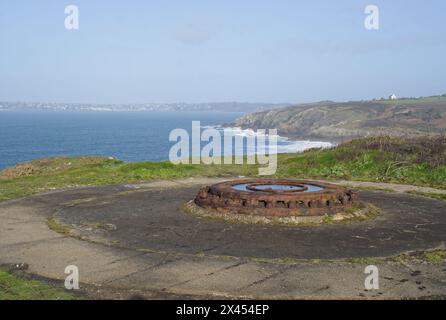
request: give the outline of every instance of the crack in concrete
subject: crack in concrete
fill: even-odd
[[[154,269],[156,269],[164,265],[166,265],[173,262],[181,260],[181,258],[175,258],[173,259],[168,259],[159,263],[152,265],[146,268],[141,269],[126,275],[109,280],[105,281],[104,284],[108,284],[112,282],[118,281],[129,278],[139,273],[141,273]]]
[[[285,271],[287,270],[282,270],[284,271],[278,271],[271,274],[259,280],[253,282],[245,286],[238,289],[238,291],[246,290],[247,289],[255,286],[262,283],[279,275]]]
[[[21,246],[30,245],[37,245],[44,242],[60,241],[62,239],[66,239],[64,238],[71,239],[70,237],[57,234],[59,235],[57,236],[52,236],[50,237],[37,240],[20,242],[9,244],[4,245],[0,245],[0,249],[4,249],[4,248]]]

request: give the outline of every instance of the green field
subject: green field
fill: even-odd
[[[422,97],[418,98],[404,98],[393,100],[388,99],[386,100],[379,100],[376,102],[394,105],[414,105],[426,103],[445,103],[446,101],[446,94],[439,96]]]

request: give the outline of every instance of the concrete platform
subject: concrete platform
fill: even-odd
[[[54,279],[65,279],[64,268],[70,264],[78,265],[82,283],[127,291],[136,290],[169,293],[181,296],[307,299],[320,298],[413,298],[446,296],[446,263],[431,264],[420,262],[383,262],[378,266],[380,271],[380,290],[366,291],[364,285],[366,263],[352,263],[347,259],[393,256],[410,251],[444,248],[446,237],[446,202],[439,201],[398,192],[360,191],[360,198],[381,208],[382,212],[376,219],[346,225],[292,226],[232,224],[224,221],[200,219],[184,213],[180,208],[183,203],[193,198],[201,185],[215,182],[223,179],[185,179],[174,181],[159,181],[150,183],[66,190],[0,203],[0,264],[28,263],[30,273]],[[71,227],[77,237],[84,237],[83,241],[49,230],[46,223],[49,217]]]

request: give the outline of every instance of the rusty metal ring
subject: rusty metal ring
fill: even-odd
[[[351,207],[354,203],[359,203],[357,193],[344,187],[336,185],[314,181],[281,179],[243,179],[223,182],[201,188],[194,201],[198,206],[224,213],[245,214],[250,215],[283,217],[288,216],[318,216],[331,215],[343,211],[347,208]],[[289,185],[305,187],[307,186],[314,186],[320,188],[316,191],[302,190],[297,191],[260,189],[255,187],[261,185],[274,185]],[[233,187],[239,185],[245,185],[245,190],[239,190]]]

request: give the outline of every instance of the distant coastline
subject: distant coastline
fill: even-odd
[[[220,102],[198,103],[150,103],[128,104],[99,104],[77,103],[56,103],[34,102],[0,102],[0,111],[75,111],[114,112],[138,112],[145,111],[168,112],[190,112],[194,111],[207,112],[211,111],[224,112],[241,112],[246,113],[264,111],[289,106],[289,103],[235,102]]]

